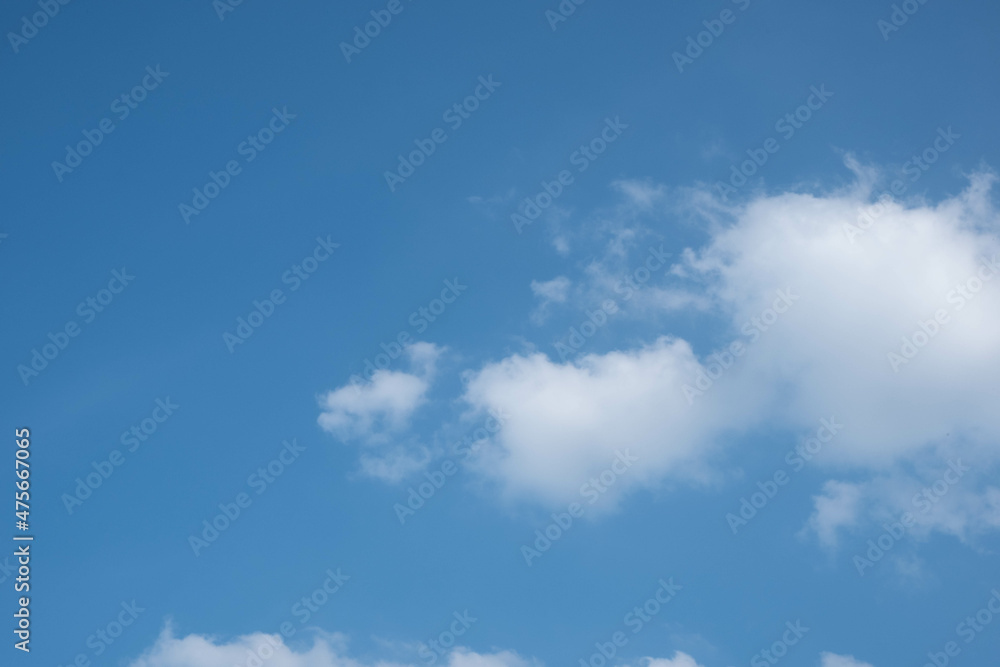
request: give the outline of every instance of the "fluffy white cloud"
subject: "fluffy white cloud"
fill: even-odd
[[[738,212],[735,224],[717,233],[705,250],[687,253],[687,270],[709,281],[707,290],[735,325],[761,318],[778,289],[789,288],[800,297],[788,313],[762,333],[745,360],[744,392],[762,391],[774,397],[774,417],[801,427],[823,415],[835,415],[848,426],[829,453],[835,462],[881,468],[942,440],[947,433],[973,436],[996,451],[1000,414],[991,408],[996,374],[1000,367],[1000,337],[993,335],[1000,323],[1000,266],[996,265],[998,219],[989,199],[990,176],[979,175],[964,193],[935,206],[886,203],[860,237],[854,231],[861,211],[869,210],[866,197],[856,192],[825,196],[790,194],[757,199]]]
[[[354,381],[319,397],[321,412],[317,420],[321,428],[346,442],[357,441],[365,445],[360,457],[361,470],[366,474],[393,483],[423,468],[432,457],[431,451],[414,437],[407,435],[414,413],[427,403],[438,360],[444,350],[430,343],[416,342],[405,348],[405,356],[409,364],[409,372],[382,369],[373,372],[369,383]]]
[[[259,664],[268,667],[417,667],[414,661],[398,662],[379,660],[359,660],[348,656],[348,639],[342,634],[318,633],[308,649],[294,650],[285,644],[280,634],[257,633],[236,637],[228,641],[221,641],[216,638],[194,634],[176,637],[169,623],[151,647],[140,656],[127,663],[129,667],[252,667]],[[543,667],[543,663],[536,659],[522,657],[515,652],[507,650],[490,653],[478,653],[464,647],[457,647],[443,657],[442,667]],[[637,667],[702,667],[692,656],[677,650],[671,658],[644,657]],[[821,655],[821,667],[873,667],[869,664],[851,657],[826,652]]]
[[[701,667],[692,656],[685,653],[677,651],[672,659],[660,658],[646,658],[643,667]]]
[[[259,633],[238,637],[229,642],[219,643],[208,637],[193,634],[179,639],[173,635],[172,629],[168,626],[163,631],[154,645],[141,656],[129,663],[130,667],[231,667],[239,665],[255,664],[265,658],[269,667],[355,667],[357,663],[338,657],[335,646],[341,642],[341,637],[319,638],[307,652],[296,653],[284,644],[280,635],[271,635]]]
[[[322,411],[318,418],[319,425],[325,430],[343,439],[363,439],[373,442],[384,442],[388,434],[401,431],[407,427],[413,414],[426,400],[437,359],[441,350],[432,344],[420,342],[405,348],[414,372],[378,370],[373,373],[370,383],[351,383],[329,392],[319,398]]]
[[[579,489],[590,477],[613,465],[617,452],[626,450],[639,461],[619,478],[609,492],[614,496],[628,486],[657,481],[670,471],[682,470],[691,475],[699,475],[697,464],[713,436],[743,414],[738,409],[725,416],[707,405],[688,405],[680,386],[695,375],[700,367],[689,345],[679,339],[661,338],[650,345],[635,350],[587,355],[573,363],[558,364],[542,354],[515,355],[482,368],[468,383],[464,399],[477,410],[500,410],[509,415],[502,431],[494,436],[494,447],[480,458],[482,471],[500,480],[508,497],[529,496],[553,505],[579,497]]]
[[[959,455],[985,463],[996,461],[1000,439],[1000,414],[994,409],[996,380],[1000,367],[1000,249],[998,216],[989,196],[993,175],[972,175],[967,190],[938,204],[886,201],[871,207],[871,173],[865,173],[856,187],[835,193],[761,195],[739,208],[726,207],[701,191],[688,197],[692,207],[711,219],[712,236],[700,250],[688,249],[669,274],[679,283],[661,306],[664,312],[689,305],[715,313],[720,323],[712,338],[728,342],[715,349],[722,356],[696,355],[687,341],[654,333],[650,344],[560,363],[541,355],[515,355],[487,365],[474,374],[463,398],[475,409],[499,408],[512,415],[482,468],[511,496],[533,497],[555,504],[574,499],[588,477],[610,463],[617,449],[628,447],[643,460],[621,485],[654,484],[674,474],[689,478],[707,475],[722,433],[762,424],[806,432],[823,416],[846,425],[823,456],[822,466],[878,475],[919,458]],[[813,520],[824,541],[833,542],[838,527],[851,524],[859,501],[846,487],[829,487]],[[645,255],[643,235],[616,227],[608,252],[619,261],[632,250]],[[632,206],[659,202],[658,190],[646,188],[625,189]],[[729,340],[742,343],[742,356],[728,357]],[[986,495],[977,512],[996,512]]]
[[[603,342],[626,320],[630,329],[627,347],[559,362],[541,353],[514,354],[469,372],[462,401],[468,408],[462,419],[476,419],[493,408],[509,416],[477,461],[481,475],[495,482],[506,499],[532,499],[554,507],[579,499],[582,485],[613,464],[617,452],[627,450],[640,461],[614,482],[607,508],[628,487],[654,486],[665,480],[704,481],[715,477],[725,454],[720,446],[759,426],[807,434],[822,417],[845,425],[812,465],[833,470],[843,480],[826,486],[807,525],[825,545],[834,546],[840,533],[887,510],[911,509],[911,496],[934,476],[902,474],[907,466],[941,467],[952,457],[975,465],[958,490],[928,513],[927,529],[947,531],[962,538],[1000,526],[1000,490],[986,486],[986,476],[1000,461],[1000,412],[995,410],[996,377],[1000,371],[1000,219],[991,198],[994,175],[972,174],[967,189],[936,204],[871,197],[879,173],[848,160],[858,179],[852,187],[831,193],[758,195],[739,207],[725,205],[704,190],[681,193],[646,184],[616,183],[624,201],[598,222],[604,258],[588,263],[571,296],[566,276],[531,286],[544,303],[580,298],[591,305],[615,297],[623,313],[605,326]],[[339,436],[384,445],[402,432],[427,396],[438,348],[421,343],[422,371],[377,373],[371,385],[342,387],[324,396],[320,425]],[[698,248],[689,248],[667,269],[666,254],[647,222],[659,211],[675,216],[681,203],[707,221],[708,239]],[[365,455],[362,465],[370,474],[396,480],[418,469],[430,454],[419,446],[396,441],[391,450]],[[664,327],[687,310],[716,323],[697,339],[683,340]],[[623,276],[649,261],[659,267],[628,301],[615,288]]]
[[[325,395],[321,401],[323,411],[318,420],[322,428],[343,438],[372,436],[378,429],[398,430],[406,426],[413,412],[425,399],[430,384],[426,379],[403,372],[387,371],[376,371],[370,384],[347,385]]]
[[[869,663],[860,661],[851,656],[838,655],[830,652],[825,652],[821,654],[821,667],[874,667]]]
[[[281,636],[258,633],[237,637],[227,642],[220,642],[212,638],[194,634],[181,638],[175,637],[171,628],[167,626],[152,647],[141,656],[129,663],[129,667],[244,667],[263,664],[269,667],[415,667],[415,663],[403,663],[379,661],[361,661],[347,657],[347,644],[345,636],[320,634],[308,650],[296,651],[284,644]],[[535,667],[539,663],[527,660],[509,651],[487,654],[479,654],[464,648],[456,648],[446,657],[445,667]]]

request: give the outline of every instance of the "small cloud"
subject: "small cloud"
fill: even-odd
[[[640,208],[646,209],[650,207],[665,195],[666,189],[663,185],[655,186],[647,182],[631,180],[621,180],[613,182],[613,187],[626,197],[628,202]]]
[[[430,463],[433,457],[432,453],[428,448],[416,446],[414,447],[397,447],[389,451],[376,456],[362,455],[360,462],[362,472],[367,475],[391,484],[398,482],[421,470]]]
[[[565,303],[572,282],[566,277],[562,275],[548,281],[532,281],[530,285],[532,292],[539,301],[531,316],[531,321],[537,325],[542,325],[549,315],[549,308],[552,303]]]
[[[570,251],[569,241],[564,235],[558,235],[553,238],[552,243],[556,251],[559,255],[564,257],[568,255]]]
[[[860,485],[830,480],[823,486],[823,495],[813,496],[815,510],[808,521],[806,529],[815,532],[821,544],[826,547],[833,548],[837,546],[839,529],[857,524],[862,490]]]
[[[860,661],[850,655],[839,655],[828,652],[821,653],[821,667],[874,667],[869,663]]]
[[[345,440],[361,440],[373,444],[385,442],[389,434],[401,432],[407,428],[414,411],[426,402],[426,397],[441,349],[430,343],[417,342],[405,348],[411,364],[411,372],[376,370],[370,383],[352,383],[331,391],[320,397],[319,401],[322,411],[317,420],[321,428]]]
[[[683,652],[677,651],[672,658],[654,658],[648,657],[643,659],[642,667],[703,667],[697,663],[693,657]]]

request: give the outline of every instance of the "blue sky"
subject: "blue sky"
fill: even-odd
[[[17,1],[0,11],[5,41],[0,67],[8,97],[1,166],[9,212],[0,228],[6,373],[1,384],[6,428],[32,430],[32,654],[9,647],[10,664],[251,667],[250,650],[271,667],[607,665],[677,667],[775,664],[847,667],[929,663],[986,666],[1000,647],[1000,610],[997,381],[998,219],[993,191],[1000,133],[995,119],[998,7],[991,3],[635,2],[427,2],[98,4]],[[98,637],[120,618],[129,623],[112,643]],[[12,579],[2,570],[5,606],[15,607]]]

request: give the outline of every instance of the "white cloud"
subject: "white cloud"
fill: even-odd
[[[614,188],[624,195],[629,203],[642,209],[647,209],[651,207],[664,197],[666,193],[666,189],[663,185],[657,186],[647,182],[632,180],[619,180],[612,184]]]
[[[861,509],[865,508],[878,532],[883,524],[898,522],[905,513],[914,518],[906,532],[912,539],[924,539],[934,532],[951,535],[963,542],[971,543],[979,536],[1000,528],[1000,489],[989,484],[995,479],[992,468],[975,468],[967,465],[959,458],[943,460],[934,454],[911,460],[910,471],[894,467],[861,483],[827,482],[823,495],[814,497],[815,509],[806,527],[806,531],[814,531],[823,546],[832,547],[838,543],[839,532],[846,528],[858,526]],[[897,564],[905,570],[916,572],[912,558],[910,562]]]
[[[430,380],[433,376],[436,370],[437,363],[441,355],[445,350],[443,348],[431,343],[417,341],[407,346],[405,350],[411,365],[411,371],[424,378]]]
[[[545,301],[562,303],[565,302],[570,283],[569,279],[564,276],[559,276],[551,280],[542,282],[538,281],[532,281],[531,288],[535,296],[540,298]]]
[[[660,305],[665,312],[681,307],[709,308],[719,321],[714,338],[744,343],[746,351],[689,408],[681,391],[710,366],[707,353],[696,357],[688,341],[662,336],[662,319],[650,318],[653,343],[558,364],[543,355],[514,355],[486,365],[474,374],[463,399],[475,409],[501,408],[512,415],[482,471],[499,482],[507,497],[522,496],[557,504],[573,499],[586,477],[609,463],[616,448],[629,447],[644,461],[624,485],[653,485],[672,475],[688,478],[707,475],[721,435],[728,429],[747,430],[761,424],[805,432],[821,417],[833,417],[847,426],[815,465],[877,476],[921,457],[961,454],[976,461],[996,461],[1000,439],[1000,413],[994,409],[996,380],[1000,365],[1000,279],[990,267],[1000,251],[998,215],[990,199],[991,175],[973,175],[967,190],[938,204],[889,202],[857,236],[858,214],[868,208],[873,175],[848,190],[822,195],[798,194],[760,195],[739,209],[726,207],[701,191],[689,194],[691,207],[710,219],[711,236],[701,249],[687,250],[670,275],[689,284]],[[840,492],[825,499],[814,518],[823,540],[833,542],[838,526],[850,525],[858,500],[843,487],[828,487]],[[613,239],[607,251],[619,261],[645,249],[625,227],[607,224]],[[920,327],[943,311],[945,317],[925,346]],[[995,517],[997,506],[982,495],[978,512]],[[781,292],[792,297],[781,304],[786,313],[777,317],[772,309]],[[642,188],[627,191],[632,206],[645,202]],[[888,353],[913,356],[893,369]],[[903,337],[914,339],[922,346],[903,349]]]
[[[248,665],[264,664],[268,667],[415,667],[416,663],[403,663],[379,661],[361,661],[347,657],[347,642],[343,635],[320,634],[308,650],[296,651],[284,644],[281,635],[258,633],[237,637],[227,642],[220,642],[212,638],[194,634],[181,638],[175,637],[169,624],[151,648],[140,657],[129,663],[129,667],[244,667]],[[539,663],[524,659],[514,653],[507,651],[490,654],[479,654],[464,648],[456,648],[447,657],[444,667],[533,667]]]
[[[212,637],[194,634],[176,638],[172,627],[168,624],[151,647],[140,656],[127,663],[128,667],[244,667],[263,664],[267,667],[417,667],[417,662],[412,660],[402,662],[373,659],[363,660],[349,657],[347,636],[341,634],[317,632],[310,647],[296,650],[286,645],[279,634],[254,633],[223,641]],[[479,654],[466,647],[457,647],[441,658],[443,667],[543,667],[543,663],[536,659],[522,657],[515,652],[507,650]],[[692,656],[677,650],[671,658],[643,657],[638,667],[702,667]],[[862,662],[852,657],[825,652],[821,656],[821,667],[873,667],[868,663]],[[412,646],[408,651],[416,652]]]
[[[534,667],[541,664],[537,661],[524,659],[515,653],[507,651],[491,654],[479,654],[460,647],[449,655],[447,667]]]
[[[682,652],[677,651],[672,659],[660,658],[646,658],[642,667],[701,667],[692,656]]]
[[[848,526],[852,526],[857,523],[862,491],[860,485],[830,480],[824,485],[822,495],[812,497],[815,509],[808,522],[808,528],[815,531],[822,545],[829,547],[836,546],[839,529]]]
[[[629,319],[608,321],[601,341],[628,323],[628,345],[560,363],[540,353],[513,354],[469,372],[462,401],[469,409],[464,420],[497,408],[510,418],[477,462],[480,474],[496,483],[506,500],[527,499],[554,506],[580,499],[580,486],[613,462],[617,451],[627,448],[640,460],[608,494],[613,499],[630,487],[657,486],[665,480],[698,481],[714,479],[723,461],[722,441],[737,443],[757,426],[806,434],[824,416],[846,425],[811,466],[834,471],[842,481],[827,484],[808,524],[824,545],[835,545],[839,532],[888,510],[907,509],[918,477],[902,473],[916,463],[926,466],[959,456],[976,466],[961,487],[930,514],[925,529],[946,531],[963,539],[1000,526],[1000,490],[986,486],[986,473],[1000,460],[1000,412],[995,410],[995,379],[1000,371],[1000,241],[1000,218],[991,200],[992,174],[974,174],[966,190],[939,203],[884,201],[872,208],[871,195],[880,173],[846,159],[858,180],[848,188],[832,193],[757,195],[740,207],[727,206],[704,190],[679,192],[637,182],[616,183],[624,201],[595,225],[602,237],[603,259],[588,264],[577,282],[565,276],[531,285],[544,304],[569,300],[570,285],[595,304],[595,297],[622,299],[613,284],[652,256],[667,256],[648,220],[672,218],[684,207],[705,220],[709,238],[698,248],[689,248],[628,303]],[[404,430],[415,410],[426,401],[438,348],[424,343],[422,369],[408,373],[383,371],[366,387],[342,387],[324,397],[320,424],[334,434],[383,444]],[[371,474],[395,480],[419,468],[429,453],[419,446],[397,441],[394,449],[362,463]],[[691,342],[669,334],[671,322],[690,320],[696,315],[706,335]],[[743,354],[719,366],[708,341],[723,354],[733,340],[743,344]]]
[[[874,667],[869,663],[860,661],[851,656],[838,655],[830,652],[825,652],[821,654],[821,667]]]
[[[611,493],[616,496],[624,487],[657,480],[672,470],[684,469],[692,475],[698,472],[689,466],[704,454],[704,444],[741,411],[735,410],[728,416],[687,405],[680,385],[695,374],[699,366],[687,342],[662,337],[649,346],[630,351],[587,355],[573,363],[559,364],[540,354],[528,356],[515,355],[484,367],[469,380],[464,399],[479,411],[500,410],[509,415],[503,430],[494,436],[495,447],[480,457],[483,472],[500,480],[508,497],[526,495],[553,505],[579,498],[579,488],[588,478],[613,463],[617,451],[627,449],[640,461],[622,477]]]
[[[433,458],[433,452],[425,446],[411,443],[406,445],[400,445],[374,454],[362,453],[360,463],[362,472],[369,476],[377,478],[389,483],[399,482],[407,477],[424,469]]]
[[[533,294],[539,301],[531,316],[532,321],[540,326],[548,317],[550,305],[554,303],[566,303],[571,282],[566,276],[558,276],[548,281],[531,281],[530,286]]]
[[[984,188],[993,178],[977,175],[967,191],[936,206],[890,204],[862,236],[849,240],[844,225],[855,223],[866,201],[854,193],[823,196],[792,194],[758,198],[736,213],[737,223],[716,234],[704,250],[688,253],[687,268],[709,281],[707,291],[735,325],[756,316],[766,307],[776,289],[790,287],[802,298],[787,316],[763,336],[745,360],[745,391],[761,390],[775,396],[775,417],[803,426],[823,414],[835,414],[849,426],[829,453],[835,461],[879,469],[905,458],[943,438],[946,433],[973,435],[995,451],[1000,428],[1000,415],[990,407],[995,375],[1000,368],[1000,339],[992,334],[1000,324],[1000,277],[985,282],[971,300],[961,296],[955,286],[975,279],[985,257],[992,258],[1000,251],[997,240],[998,219]],[[941,309],[949,320],[914,358],[893,371],[887,353],[900,353],[903,336],[911,337]]]
[[[346,441],[359,441],[376,451],[362,454],[362,468],[369,474],[391,481],[396,481],[421,467],[430,456],[425,448],[396,442],[407,429],[415,412],[426,403],[437,361],[443,349],[428,343],[418,342],[407,347],[405,352],[411,368],[409,372],[386,370],[375,370],[369,383],[349,383],[318,398],[321,412],[316,420],[322,429]]]
[[[418,342],[407,347],[406,352],[413,368],[413,373],[383,369],[374,372],[370,383],[353,383],[347,384],[320,397],[319,401],[322,410],[317,422],[323,429],[344,439],[359,438],[377,440],[385,433],[404,429],[416,409],[425,402],[437,360],[441,352],[440,348],[428,343]]]
[[[266,659],[269,667],[355,667],[357,663],[339,658],[333,644],[338,642],[339,637],[319,638],[307,652],[297,654],[284,644],[280,635],[271,635],[259,633],[238,637],[227,643],[218,643],[211,638],[199,635],[189,635],[180,639],[174,636],[171,628],[167,626],[158,638],[155,644],[141,656],[129,663],[129,667],[232,667],[236,665],[246,665],[251,655]]]
[[[322,428],[344,439],[374,437],[382,430],[390,431],[403,429],[417,407],[424,402],[430,384],[426,379],[403,372],[380,370],[375,373],[370,384],[346,385],[323,396],[321,400],[323,411],[318,420]]]

